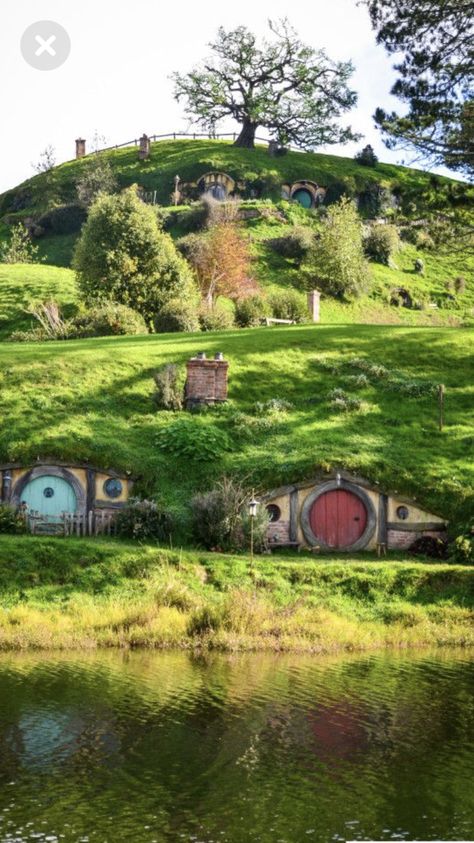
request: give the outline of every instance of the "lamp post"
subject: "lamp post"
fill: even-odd
[[[257,514],[258,501],[255,499],[254,492],[252,492],[252,497],[248,505],[248,511],[250,519],[250,552],[251,566],[253,566],[254,548],[254,520]]]

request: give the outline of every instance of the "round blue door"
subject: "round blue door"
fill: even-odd
[[[21,502],[26,504],[29,511],[36,511],[45,516],[60,516],[62,512],[75,513],[77,509],[77,499],[73,488],[70,483],[63,479],[55,476],[44,475],[29,482],[23,491],[21,498]]]
[[[293,200],[297,202],[305,208],[310,209],[313,205],[313,197],[310,191],[304,188],[299,188],[292,196]]]

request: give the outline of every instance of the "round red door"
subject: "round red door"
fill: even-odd
[[[365,531],[367,524],[367,511],[363,502],[352,492],[342,489],[335,489],[320,495],[313,505],[310,514],[310,525],[314,535],[328,546],[334,548],[340,548],[349,547],[359,540]]]

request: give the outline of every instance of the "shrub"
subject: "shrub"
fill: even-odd
[[[275,318],[292,320],[299,323],[307,321],[309,317],[307,302],[305,295],[293,289],[287,289],[272,293],[269,297],[269,303],[272,314]]]
[[[156,387],[154,398],[159,409],[172,410],[181,410],[183,406],[183,392],[184,386],[183,379],[180,368],[175,364],[167,364],[154,374],[154,379]]]
[[[19,263],[29,264],[37,262],[38,247],[33,244],[29,233],[23,223],[13,226],[9,241],[0,248],[0,263],[12,264]]]
[[[314,245],[315,236],[313,230],[306,226],[298,225],[294,225],[290,232],[280,237],[267,241],[271,248],[280,255],[284,257],[294,259],[300,264]]]
[[[132,498],[118,514],[117,519],[117,531],[119,535],[145,541],[150,539],[162,542],[169,541],[173,524],[171,514],[154,501]]]
[[[373,181],[366,184],[365,188],[359,193],[357,198],[359,211],[367,217],[374,219],[393,210],[396,206],[396,201],[393,194],[389,190],[378,183]]]
[[[416,234],[415,241],[416,248],[420,250],[427,251],[432,251],[436,248],[436,244],[431,235],[427,232],[423,230],[419,230]]]
[[[224,478],[209,491],[195,495],[191,501],[192,528],[194,537],[198,543],[209,549],[230,550],[239,548],[243,545],[242,514],[250,498],[250,493],[239,481],[229,478]]]
[[[364,241],[364,250],[367,257],[372,260],[384,265],[390,266],[392,257],[400,249],[400,244],[398,232],[395,226],[384,224],[377,224],[370,227]]]
[[[423,260],[419,258],[417,258],[414,262],[414,272],[417,274],[423,275],[424,274],[425,264]]]
[[[83,205],[76,203],[72,203],[59,206],[51,209],[46,212],[38,219],[37,224],[44,233],[59,234],[65,234],[74,233],[80,230],[87,217],[87,211]]]
[[[155,332],[162,333],[187,332],[197,332],[201,329],[198,315],[196,311],[196,303],[191,299],[172,299],[161,308],[154,321]]]
[[[26,531],[26,522],[21,512],[15,507],[8,504],[0,504],[0,533],[9,533],[18,534]]]
[[[340,202],[329,209],[327,217],[323,222],[321,237],[311,255],[309,262],[309,268],[317,280],[315,286],[334,297],[347,300],[355,298],[367,290],[370,278],[370,270],[364,255],[361,223],[354,205],[349,199],[343,198]]]
[[[145,321],[141,315],[130,307],[112,302],[108,302],[93,308],[73,318],[71,322],[76,337],[90,337],[145,334],[148,330]]]
[[[264,321],[265,317],[270,315],[270,308],[268,300],[260,295],[256,294],[247,297],[241,300],[236,303],[235,320],[238,326],[242,328],[251,327],[255,327],[259,325]]]
[[[200,306],[198,317],[200,326],[202,331],[215,331],[228,330],[234,327],[235,322],[233,312],[229,309],[218,303],[211,309],[204,303]]]
[[[200,417],[178,417],[175,421],[160,430],[156,438],[156,445],[161,450],[172,456],[194,462],[211,463],[221,458],[224,452],[229,450],[229,440],[226,434],[213,424],[207,423]]]
[[[451,548],[450,559],[453,563],[462,564],[474,564],[474,520],[470,520],[472,521],[464,527],[463,533],[456,537]]]
[[[370,144],[366,146],[354,156],[354,160],[359,164],[363,166],[370,167],[376,167],[378,162],[378,158],[373,149]]]
[[[176,242],[176,248],[185,259],[192,262],[193,257],[199,250],[202,246],[204,234],[191,233],[179,238]]]
[[[408,550],[412,555],[419,556],[424,556],[435,559],[445,559],[447,556],[447,544],[444,540],[430,536],[422,536],[415,540]]]
[[[466,292],[466,280],[463,276],[459,276],[454,279],[454,289],[456,294],[461,295]]]
[[[177,252],[170,236],[160,231],[152,207],[144,204],[137,195],[137,189],[132,187],[117,195],[100,195],[92,206],[75,250],[73,264],[77,274],[80,291],[87,303],[109,299],[128,306],[139,312],[149,325],[165,303],[178,297],[186,298],[193,294],[194,288],[191,271],[184,260]]]
[[[352,412],[360,410],[363,402],[358,398],[351,396],[342,389],[336,388],[331,391],[328,395],[329,402],[332,408],[340,412]]]
[[[114,193],[117,189],[117,182],[111,166],[108,159],[101,155],[97,154],[82,163],[80,175],[76,182],[77,195],[82,206],[90,207],[96,199],[101,193],[105,195]]]
[[[195,272],[203,300],[212,308],[220,294],[234,300],[238,300],[257,290],[257,286],[251,276],[251,256],[248,238],[242,233],[238,224],[232,221],[218,223],[211,227],[205,236],[188,239],[187,243],[188,259]]]

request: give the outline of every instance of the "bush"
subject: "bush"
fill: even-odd
[[[367,145],[360,151],[354,156],[354,160],[359,164],[363,166],[370,167],[376,167],[378,162],[378,158],[373,149],[371,145]]]
[[[154,379],[156,387],[154,398],[159,409],[170,410],[181,410],[183,406],[183,394],[184,386],[183,379],[180,368],[175,364],[167,364],[154,374]]]
[[[280,255],[286,258],[290,258],[295,260],[299,263],[307,256],[314,244],[315,236],[313,230],[306,226],[299,225],[295,225],[288,234],[271,240],[267,241],[271,248]]]
[[[93,308],[88,311],[73,318],[71,322],[74,337],[90,337],[145,334],[148,330],[145,321],[141,315],[131,308],[114,302],[110,302]]]
[[[392,257],[400,249],[400,244],[398,232],[395,226],[384,224],[377,224],[370,227],[367,234],[364,239],[364,249],[366,256],[370,259],[386,266],[390,266]]]
[[[474,520],[471,520],[471,522],[465,526],[463,533],[456,537],[451,548],[451,552],[449,557],[451,562],[458,564],[474,564]]]
[[[251,327],[255,327],[259,325],[264,321],[265,317],[270,315],[270,306],[268,300],[262,296],[255,294],[241,300],[236,303],[235,320],[238,326],[242,328]]]
[[[179,238],[176,242],[176,247],[180,254],[187,260],[191,262],[193,257],[200,248],[203,242],[204,236],[203,234],[191,233]]]
[[[321,237],[308,262],[308,268],[313,276],[313,285],[332,296],[345,300],[350,300],[359,296],[368,289],[370,278],[370,270],[365,258],[363,247],[362,226],[355,205],[348,198],[343,198],[340,202],[329,209],[327,217],[323,222]]]
[[[196,311],[196,303],[191,299],[172,299],[161,308],[154,321],[155,332],[162,333],[187,332],[197,332],[201,329],[198,315]]]
[[[180,417],[159,431],[156,438],[156,446],[168,455],[188,461],[207,463],[211,463],[221,458],[225,451],[229,450],[230,444],[227,435],[213,424],[208,423],[201,417],[191,417]]]
[[[29,233],[25,226],[21,223],[17,223],[12,229],[9,241],[0,247],[0,263],[12,264],[19,263],[29,264],[37,262],[38,247],[33,244]]]
[[[124,508],[119,511],[117,518],[117,531],[119,535],[143,541],[152,540],[163,542],[169,541],[173,525],[171,514],[154,501],[134,499],[130,500]]]
[[[235,326],[235,322],[233,312],[229,309],[218,303],[211,309],[204,303],[200,306],[198,317],[200,326],[202,331],[217,331],[228,330]]]
[[[243,546],[244,540],[242,525],[242,515],[250,498],[250,492],[238,481],[228,478],[223,478],[214,488],[207,492],[195,495],[191,501],[192,528],[194,537],[198,543],[208,549],[223,550],[234,550]]]
[[[408,550],[412,555],[419,556],[424,556],[435,559],[445,559],[447,556],[447,543],[441,539],[430,536],[422,536],[415,540]]]
[[[418,258],[414,261],[414,272],[417,274],[424,275],[425,265],[424,261],[422,259]]]
[[[423,230],[419,230],[416,234],[415,241],[416,248],[423,251],[432,251],[436,248],[436,244],[431,235],[427,232]]]
[[[340,388],[335,388],[327,395],[331,406],[335,410],[341,412],[352,412],[360,410],[363,403],[359,398],[351,396],[342,389]]]
[[[26,524],[25,519],[21,512],[15,507],[8,504],[0,504],[0,534],[5,533],[10,533],[17,534],[26,532]]]
[[[269,303],[272,314],[275,318],[292,320],[298,323],[308,321],[309,317],[307,302],[305,295],[293,289],[287,289],[272,293],[269,297]]]
[[[100,195],[92,206],[75,250],[73,264],[77,274],[80,292],[87,303],[108,299],[128,306],[141,313],[147,324],[151,324],[155,316],[167,302],[178,297],[189,298],[195,291],[191,271],[185,260],[178,254],[170,236],[160,231],[153,208],[144,204],[137,195],[137,189],[132,187],[117,195]]]
[[[369,182],[362,191],[358,193],[358,210],[365,216],[373,219],[392,211],[397,205],[395,198],[391,191],[376,182]]]
[[[455,293],[459,295],[463,295],[466,291],[466,280],[463,276],[459,276],[454,279],[454,289]]]
[[[38,219],[37,224],[45,233],[58,234],[67,234],[74,233],[80,230],[87,218],[87,211],[83,205],[76,203],[72,203],[59,206],[47,211]]]

